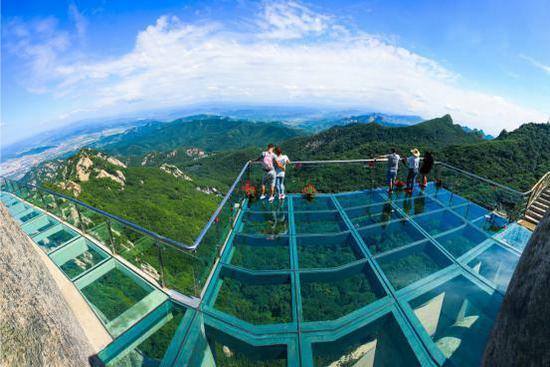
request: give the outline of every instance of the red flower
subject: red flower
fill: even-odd
[[[242,191],[246,194],[248,198],[252,198],[256,196],[256,191],[257,193],[256,187],[251,184],[249,180],[248,179],[242,187]]]

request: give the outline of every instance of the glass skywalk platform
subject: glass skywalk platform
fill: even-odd
[[[108,250],[81,235],[40,244],[40,240],[58,231],[71,233],[72,227],[10,195],[2,194],[2,200],[15,217],[32,209],[39,213],[21,226],[75,284],[115,340],[98,355],[109,366],[478,366],[493,323],[518,260],[530,236],[529,231],[450,191],[430,183],[424,191],[416,190],[409,196],[400,191],[391,195],[380,189],[317,195],[312,201],[294,194],[272,204],[265,201],[241,202],[234,226],[196,306],[182,304],[177,297],[170,297],[159,287],[143,278],[112,256]]]
[[[187,308],[177,327],[172,327],[161,337],[156,330],[163,327],[164,320],[152,327],[151,320],[144,320],[127,331],[99,355],[110,366],[122,366],[132,357],[137,366],[332,366],[473,366],[479,364],[489,333],[522,250],[514,241],[525,244],[531,234],[513,225],[504,225],[486,209],[431,183],[424,192],[418,191],[411,196],[395,195],[391,198],[383,189],[337,194],[320,194],[310,202],[299,195],[289,195],[285,201],[245,203],[198,308]],[[180,305],[173,302],[155,310],[160,320]],[[163,340],[153,354],[160,357],[152,363],[151,350],[140,346],[153,344],[158,337]]]

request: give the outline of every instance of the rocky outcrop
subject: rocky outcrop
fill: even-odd
[[[82,156],[79,160],[76,165],[76,173],[77,177],[80,182],[88,182],[91,171],[90,169],[93,165],[93,161],[87,156]]]
[[[550,366],[550,222],[550,212],[547,212],[545,218],[539,224],[522,255],[506,294],[484,355],[483,366]]]
[[[160,170],[167,173],[172,175],[177,178],[181,178],[187,181],[193,181],[192,178],[187,175],[177,167],[174,165],[164,163],[160,166]]]
[[[34,244],[26,237],[8,213],[4,205],[0,204],[0,366],[89,366],[88,357],[94,354],[93,349],[50,273],[34,248]]]

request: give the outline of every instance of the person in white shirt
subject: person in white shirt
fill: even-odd
[[[284,181],[285,177],[286,165],[290,163],[288,156],[283,154],[281,148],[277,147],[275,150],[275,160],[276,168],[275,166],[276,174],[276,189],[280,200],[285,199],[285,192]]]
[[[418,174],[419,173],[420,153],[418,149],[415,148],[411,150],[412,155],[407,158],[408,171],[407,182],[407,192],[412,193],[414,186],[415,181]]]
[[[260,161],[264,172],[262,179],[261,193],[260,200],[266,199],[266,186],[270,185],[270,193],[269,202],[273,202],[274,200],[276,172],[274,164],[275,160],[275,155],[273,152],[274,148],[274,144],[268,144],[266,151],[262,152],[261,156],[256,159],[256,161]]]
[[[391,193],[394,187],[397,176],[399,161],[402,158],[396,153],[395,149],[391,149],[391,153],[387,156],[388,161],[387,172],[387,180],[389,188],[387,192]]]

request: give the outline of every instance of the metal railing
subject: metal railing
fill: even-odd
[[[539,180],[530,190],[525,192],[524,194],[528,196],[527,204],[526,209],[530,207],[532,203],[536,201],[542,192],[546,190],[550,185],[550,171],[549,171],[539,179]]]
[[[69,196],[36,185],[24,184],[4,178],[1,183],[2,189],[26,200],[72,224],[110,248],[113,253],[124,258],[157,279],[162,286],[190,295],[199,296],[208,276],[210,269],[235,222],[240,207],[248,197],[251,203],[258,193],[263,172],[258,162],[247,162],[242,169],[203,229],[191,244],[156,233],[132,222],[89,205]],[[386,185],[386,157],[368,159],[298,161],[292,162],[287,168],[285,184],[288,193],[301,193],[306,185],[312,185],[319,193],[330,193],[380,188]],[[549,184],[550,175],[546,174],[533,189],[523,193],[491,180],[438,161],[430,175],[430,180],[435,180],[444,188],[473,202],[501,213],[511,220],[517,220],[522,216],[529,203]],[[398,175],[399,180],[406,181],[407,168],[400,168]]]

